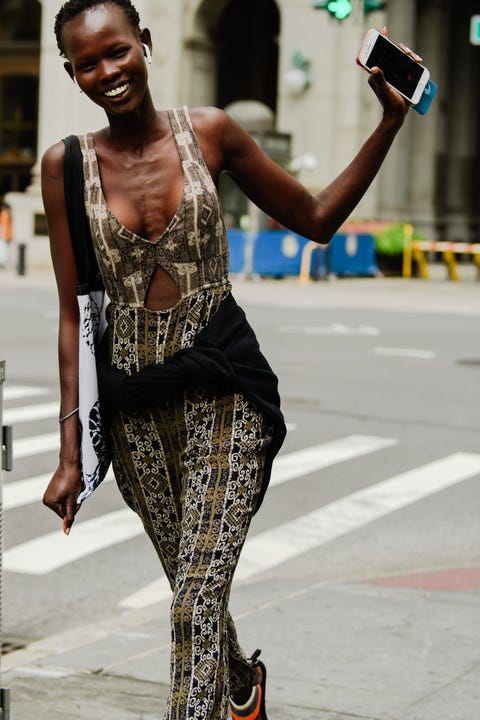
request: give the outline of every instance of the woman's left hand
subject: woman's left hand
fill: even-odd
[[[405,98],[390,85],[386,81],[383,73],[380,68],[374,67],[371,71],[368,81],[371,88],[373,89],[383,108],[384,118],[393,120],[397,122],[401,125],[410,107],[409,101]]]

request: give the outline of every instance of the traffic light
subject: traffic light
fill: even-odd
[[[343,20],[351,14],[352,10],[352,0],[315,0],[313,3],[313,9],[325,9],[338,19]],[[367,14],[371,12],[382,10],[386,8],[386,1],[378,0],[364,0],[363,3],[364,13]]]
[[[321,1],[317,0],[313,4],[313,9],[325,9],[338,19],[341,20],[345,19],[352,11],[352,5],[351,0],[325,0]]]
[[[379,0],[364,0],[364,13],[367,14],[370,12],[381,10],[385,9],[386,5],[386,2]]]

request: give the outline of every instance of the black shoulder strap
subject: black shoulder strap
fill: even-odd
[[[77,289],[77,294],[83,294],[89,290],[102,289],[103,285],[93,247],[89,224],[84,205],[84,188],[83,159],[79,141],[77,135],[71,135],[64,139],[65,148],[64,171],[64,192],[68,222],[79,281]]]

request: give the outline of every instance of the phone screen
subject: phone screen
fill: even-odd
[[[402,51],[381,35],[379,34],[365,64],[369,69],[376,66],[383,70],[386,81],[398,90],[410,100],[413,96],[419,80],[423,72],[423,68]]]

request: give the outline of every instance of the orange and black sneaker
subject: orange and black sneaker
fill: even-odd
[[[267,672],[265,666],[262,661],[258,660],[261,651],[257,649],[249,660],[252,670],[253,683],[251,694],[246,703],[241,705],[237,704],[230,698],[230,707],[233,720],[268,720],[265,708],[265,692]]]

